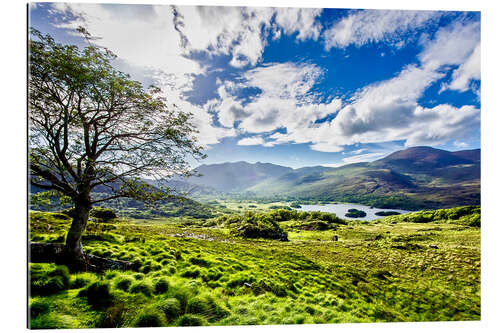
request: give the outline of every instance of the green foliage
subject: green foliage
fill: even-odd
[[[124,291],[128,291],[133,281],[130,277],[124,276],[123,277],[119,277],[115,282],[115,287],[120,290]]]
[[[98,219],[104,221],[108,221],[117,217],[116,213],[111,209],[110,208],[100,207],[93,207],[90,212],[90,216]]]
[[[359,218],[364,217],[366,216],[366,212],[364,212],[364,211],[352,208],[353,209],[348,209],[348,213],[345,214],[346,217],[355,218]]]
[[[153,308],[147,308],[142,311],[138,314],[134,320],[133,325],[135,327],[161,327],[166,325],[166,321],[165,316],[162,312],[157,309]]]
[[[162,294],[167,292],[169,287],[169,285],[168,281],[164,278],[161,278],[154,282],[154,290],[155,294]]]
[[[69,288],[70,284],[70,277],[69,272],[66,266],[58,266],[51,264],[30,264],[30,290],[32,295],[48,295],[56,293]]]
[[[393,217],[387,220],[394,223],[399,222],[422,223],[441,222],[460,224],[475,227],[480,227],[481,210],[479,206],[464,206],[462,207],[457,207],[449,209],[442,209],[431,211],[421,211]]]
[[[261,213],[256,213],[249,211],[241,215],[236,214],[230,215],[222,215],[216,219],[217,224],[231,229],[231,233],[237,236],[241,236],[247,238],[261,238],[278,239],[282,238],[286,239],[286,235],[279,223],[281,222],[294,221],[288,225],[291,229],[314,230],[335,230],[339,224],[346,224],[346,221],[339,218],[334,214],[330,213],[316,211],[310,212],[306,212],[294,210],[277,209]]]
[[[109,271],[102,274],[88,273],[70,274],[70,287],[83,289],[30,296],[30,308],[38,314],[31,318],[30,326],[51,328],[207,325],[297,324],[362,322],[480,320],[480,228],[469,226],[480,209],[459,207],[443,212],[418,212],[427,217],[427,222],[413,222],[416,218],[406,219],[407,215],[390,216],[371,222],[345,221],[333,215],[316,212],[256,212],[252,215],[264,214],[288,231],[289,242],[281,243],[269,240],[242,239],[229,234],[233,219],[238,220],[242,215],[225,215],[219,219],[217,228],[196,227],[187,230],[178,219],[147,220],[115,220],[113,233],[122,241],[112,242],[84,240],[85,251],[92,253],[108,251],[111,258],[127,256],[151,269],[146,273]],[[101,305],[93,305],[87,294],[94,283],[108,284],[108,301]],[[30,221],[35,237],[46,233],[47,225],[59,220],[51,214],[38,214],[38,218]],[[30,271],[49,279],[49,272],[56,276],[64,275],[64,271],[51,264],[30,264]],[[325,230],[305,230],[295,226],[317,223],[331,227]],[[332,235],[338,235],[338,241],[332,242]],[[154,265],[161,265],[161,270],[153,270]]]
[[[400,213],[395,211],[379,211],[374,214],[377,216],[385,216],[400,215]]]
[[[86,289],[82,289],[77,295],[81,297],[86,297],[88,304],[98,309],[106,307],[110,305],[113,299],[113,296],[110,290],[110,286],[109,282],[97,281],[88,286]]]
[[[153,292],[153,288],[149,282],[147,281],[138,281],[140,282],[135,282],[130,288],[130,292],[133,293],[141,293],[149,297],[150,296],[151,296]]]
[[[47,313],[50,311],[50,304],[47,300],[41,299],[36,299],[31,302],[29,309],[30,311],[30,316],[32,320],[40,315]]]
[[[190,314],[186,314],[180,317],[179,317],[175,324],[177,325],[175,326],[185,326],[189,327],[194,326],[203,326],[207,325],[207,322],[202,316]]]
[[[157,308],[161,310],[162,311],[169,322],[177,318],[181,313],[181,309],[180,302],[175,298],[168,298],[160,301],[156,304]]]

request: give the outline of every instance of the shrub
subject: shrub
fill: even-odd
[[[110,280],[114,278],[118,275],[118,272],[114,271],[107,271],[104,276],[104,277],[106,280]]]
[[[111,304],[113,296],[110,291],[110,287],[109,282],[96,281],[88,287],[79,292],[78,296],[87,298],[87,303],[92,306],[96,308],[100,308],[105,307]]]
[[[210,311],[209,310],[209,306],[206,301],[200,297],[194,297],[189,299],[186,307],[186,311],[187,313],[198,314],[205,314]]]
[[[90,216],[99,219],[103,221],[108,221],[112,219],[117,217],[116,213],[111,209],[110,208],[98,207],[93,207],[90,212]]]
[[[71,281],[70,285],[70,289],[78,289],[84,287],[89,284],[92,280],[91,278],[83,276],[78,276],[73,280]]]
[[[49,312],[50,313],[45,313],[38,316],[34,318],[31,318],[30,323],[30,328],[33,329],[52,329],[61,328],[61,324],[62,324],[55,315]]]
[[[96,322],[96,327],[101,328],[117,328],[123,326],[123,323],[126,311],[126,307],[123,303],[119,303],[109,307],[105,311],[101,312],[101,314]]]
[[[30,306],[30,315],[31,319],[37,317],[42,314],[47,313],[49,312],[50,308],[50,306],[47,300],[41,299],[37,299],[33,301],[32,302]]]
[[[161,327],[166,326],[165,316],[162,312],[157,309],[151,308],[147,308],[142,311],[134,318],[133,325],[135,327]]]
[[[385,216],[400,215],[400,213],[395,211],[379,211],[374,214],[377,216]]]
[[[168,291],[169,286],[168,282],[165,278],[161,278],[155,282],[154,287],[154,292],[157,294],[164,293]]]
[[[157,307],[163,312],[168,321],[171,321],[178,317],[181,313],[181,306],[179,300],[175,298],[167,298],[157,303]]]
[[[197,265],[203,267],[209,267],[211,266],[211,262],[203,258],[195,257],[193,257],[189,259],[189,262],[194,265]]]
[[[197,268],[193,268],[195,269],[189,269],[185,271],[182,273],[181,274],[182,277],[195,278],[199,277],[200,275],[200,270]]]
[[[188,301],[192,294],[187,288],[183,287],[179,287],[175,289],[175,290],[171,292],[171,296],[179,301],[181,311],[185,311]]]
[[[151,296],[153,291],[153,289],[151,285],[147,282],[143,281],[141,281],[133,284],[130,288],[130,292],[133,293],[141,293],[147,296]]]
[[[272,216],[268,214],[254,214],[248,212],[242,216],[239,216],[239,220],[234,221],[234,217],[231,221],[232,222],[232,228],[231,233],[236,236],[247,238],[257,238],[278,239],[287,240],[287,235],[278,223],[274,220]],[[289,211],[283,210],[287,213]]]
[[[115,287],[120,290],[124,291],[128,291],[133,281],[131,278],[127,277],[120,277],[115,283]]]
[[[32,295],[48,295],[56,293],[69,288],[70,282],[70,277],[69,272],[66,266],[57,266],[50,264],[52,265],[30,265],[30,277],[31,281],[30,286]]]
[[[188,314],[182,315],[184,316],[179,317],[175,324],[178,326],[185,326],[183,327],[190,326],[202,326],[207,325],[207,324],[206,320],[202,317],[198,315]]]

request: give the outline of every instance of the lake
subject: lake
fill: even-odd
[[[338,203],[334,204],[314,205],[301,205],[301,208],[297,208],[298,211],[318,211],[331,213],[335,213],[338,217],[346,219],[359,220],[365,220],[369,221],[381,218],[384,216],[379,216],[375,215],[376,212],[383,211],[394,211],[398,212],[402,214],[411,212],[406,210],[394,209],[384,209],[373,207],[368,206],[360,204],[346,203]],[[347,210],[352,208],[364,211],[367,215],[361,218],[348,218],[344,215],[349,211]]]

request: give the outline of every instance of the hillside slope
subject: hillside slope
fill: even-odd
[[[310,199],[357,202],[377,206],[381,208],[403,208],[411,209],[452,207],[459,205],[471,205],[480,203],[480,149],[454,152],[428,147],[413,147],[395,152],[374,162],[351,164],[336,168],[329,168],[321,166],[295,169],[264,163],[250,164],[245,162],[205,165],[197,169],[203,176],[188,181],[198,185],[210,187],[226,193],[244,193],[256,197],[277,197],[288,200],[301,200]]]

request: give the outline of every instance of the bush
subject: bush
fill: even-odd
[[[135,327],[161,327],[166,326],[165,316],[162,312],[157,309],[151,308],[147,308],[142,311],[134,318],[133,325]]]
[[[79,292],[78,297],[87,297],[87,303],[92,306],[96,308],[100,308],[105,307],[111,304],[113,296],[110,291],[110,287],[109,282],[96,281],[88,287]]]
[[[77,276],[70,284],[70,289],[78,289],[84,287],[89,284],[92,280],[90,278],[82,276]]]
[[[186,311],[187,313],[198,314],[204,314],[208,313],[210,309],[209,306],[205,300],[199,297],[194,297],[190,299],[189,299],[186,307]]]
[[[33,329],[52,329],[61,328],[62,323],[58,319],[58,318],[51,313],[49,312],[50,313],[45,313],[38,316],[34,318],[31,318],[30,323],[30,328]]]
[[[128,291],[133,281],[131,278],[127,277],[120,277],[115,283],[115,287],[120,290],[124,291]]]
[[[183,327],[190,326],[203,326],[207,325],[207,324],[206,320],[202,317],[198,315],[188,314],[186,314],[182,316],[176,321],[176,326],[185,326]]]
[[[47,300],[41,299],[36,299],[31,303],[30,308],[30,318],[32,319],[37,317],[42,314],[48,313],[50,309],[50,306]]]
[[[210,267],[212,263],[209,261],[203,258],[195,257],[193,257],[189,259],[189,261],[191,264],[203,267]]]
[[[185,311],[188,301],[192,294],[187,288],[183,287],[179,287],[172,292],[170,293],[172,297],[178,300],[180,305],[181,311]]]
[[[123,302],[113,305],[108,308],[104,311],[100,315],[96,322],[96,327],[101,328],[117,328],[123,326],[123,324],[126,312],[126,308]]]
[[[66,266],[57,266],[50,264],[52,265],[30,265],[30,277],[31,281],[30,286],[32,295],[48,295],[56,293],[69,288],[70,284],[70,277],[68,269]]]
[[[130,288],[130,292],[133,293],[141,293],[147,296],[151,296],[153,291],[153,289],[151,285],[147,282],[143,281],[141,281],[133,284]]]
[[[169,287],[168,281],[165,278],[161,278],[155,282],[154,287],[154,292],[157,294],[159,294],[167,292]]]
[[[377,216],[385,216],[400,215],[400,213],[395,211],[379,211],[374,214]]]
[[[98,207],[93,207],[90,212],[90,216],[99,219],[103,221],[108,221],[112,219],[117,217],[116,213],[111,209],[110,208]]]
[[[182,277],[195,278],[199,277],[200,275],[200,270],[197,268],[193,268],[195,269],[189,269],[185,271],[182,273],[181,274]]]
[[[181,306],[179,301],[175,298],[167,298],[157,303],[157,307],[163,312],[168,321],[171,321],[178,317],[181,313]]]
[[[246,238],[261,238],[274,239],[287,240],[287,234],[281,227],[272,215],[263,213],[259,214],[248,212],[241,216],[233,217],[228,220],[232,227],[231,234]],[[283,210],[285,212],[289,211]]]

